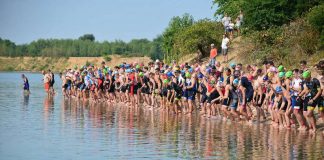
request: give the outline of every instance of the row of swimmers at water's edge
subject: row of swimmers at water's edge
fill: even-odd
[[[236,64],[232,63],[227,65],[216,62],[215,65],[190,64],[178,64],[174,61],[170,66],[158,60],[144,65],[143,63],[121,64],[112,68],[107,67],[104,62],[99,66],[90,65],[72,69],[68,69],[63,73],[59,73],[62,80],[62,91],[65,98],[70,98],[88,101],[95,103],[107,102],[112,103],[121,103],[131,107],[142,107],[163,110],[173,113],[176,115],[180,114],[191,115],[196,109],[203,116],[209,118],[220,114],[224,120],[227,119],[234,121],[245,121],[249,123],[253,121],[261,122],[267,119],[271,119],[273,127],[285,128],[289,129],[294,126],[300,130],[308,130],[313,133],[317,130],[316,121],[321,120],[324,124],[324,62],[323,60],[316,64],[315,70],[318,75],[312,74],[305,61],[300,61],[301,67],[290,70],[281,65],[275,66],[274,61],[265,61],[262,66]],[[48,92],[46,85],[44,89]]]

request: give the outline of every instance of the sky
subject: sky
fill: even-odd
[[[214,19],[213,15],[215,11],[215,7],[212,8],[212,0],[0,0],[0,37],[3,39],[8,39],[18,44],[25,44],[41,38],[46,39],[52,38],[65,39],[69,38],[76,39],[84,34],[93,34],[97,41],[101,42],[106,40],[111,41],[118,39],[119,40],[129,41],[132,39],[146,38],[151,40],[164,31],[172,17],[176,16],[180,16],[186,13],[191,14],[195,20],[203,18]]]

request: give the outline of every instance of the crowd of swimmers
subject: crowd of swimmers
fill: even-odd
[[[154,62],[150,62],[146,65],[143,63],[123,63],[110,69],[103,61],[100,66],[91,65],[72,69],[68,69],[63,73],[59,73],[62,80],[62,91],[65,98],[78,99],[84,101],[90,101],[94,103],[101,103],[106,102],[111,103],[122,104],[131,107],[142,107],[150,109],[164,110],[176,116],[180,114],[189,116],[197,112],[202,116],[208,118],[216,116],[222,116],[224,120],[228,119],[232,121],[245,121],[249,123],[253,121],[263,122],[270,118],[274,127],[285,128],[289,129],[294,126],[300,130],[308,130],[311,132],[316,132],[316,120],[320,119],[324,123],[324,76],[324,61],[320,61],[316,66],[317,76],[313,78],[305,60],[300,62],[300,67],[290,70],[281,65],[275,66],[274,61],[264,61],[263,66],[251,65],[246,65],[230,63],[228,66],[216,61],[215,65],[189,64],[178,64],[175,62],[169,65],[157,60]],[[46,82],[51,83],[51,74],[43,74],[47,77]],[[50,84],[45,84],[45,89],[50,92]],[[317,106],[318,108],[316,114],[313,112]]]

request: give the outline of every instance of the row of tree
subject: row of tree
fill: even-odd
[[[177,60],[185,54],[196,52],[200,52],[204,55],[207,55],[210,44],[214,43],[219,47],[223,31],[221,23],[206,19],[195,21],[192,16],[188,14],[184,14],[183,16],[177,16],[172,18],[168,26],[163,33],[151,41],[147,39],[134,39],[127,43],[121,40],[116,40],[112,42],[105,41],[103,42],[97,42],[92,34],[86,34],[76,39],[40,39],[27,44],[17,45],[9,40],[0,39],[0,56],[8,56],[12,57],[23,56],[41,56],[64,57],[68,57],[77,56],[75,57],[100,56],[115,54],[130,56],[148,56],[154,59],[163,59],[169,63],[172,59]]]
[[[72,39],[41,39],[32,42],[28,44],[17,45],[9,40],[5,40],[0,38],[0,56],[8,56],[12,57],[23,56],[40,56],[63,57],[69,57],[73,56],[80,57],[85,57],[90,56],[90,57],[107,55],[112,54],[116,54],[128,56],[148,56],[154,58],[162,58],[163,56],[161,45],[161,35],[152,41],[145,39],[134,39],[127,43],[121,40],[117,40],[112,42],[105,41],[101,43],[95,41],[95,37],[91,34],[87,34],[82,36],[78,40]]]
[[[324,0],[214,0],[213,2],[217,7],[215,14],[216,17],[221,17],[225,13],[226,13],[235,19],[238,15],[239,11],[242,10],[244,14],[244,26],[250,30],[255,31],[264,30],[272,27],[279,26],[286,24],[293,20],[302,16],[315,6],[320,5]]]
[[[76,39],[39,39],[28,44],[18,45],[8,40],[0,39],[0,56],[53,56],[57,57],[84,56],[100,56],[112,54],[118,54],[128,56],[148,56],[154,59],[163,59],[167,62],[178,59],[184,55],[196,52],[201,52],[203,56],[208,56],[210,43],[214,43],[219,49],[224,31],[223,25],[219,22],[206,19],[195,21],[192,16],[187,13],[182,16],[176,16],[171,19],[168,26],[161,35],[151,41],[146,39],[134,39],[127,43],[121,40],[110,42],[106,41],[102,42],[97,42],[92,34],[86,34]],[[243,10],[244,16],[244,22],[242,28],[245,34],[253,31],[264,30],[285,24],[306,13],[315,6],[321,4],[320,0],[305,1],[295,0],[213,0],[218,9],[214,12],[216,17],[222,17],[223,13],[228,13],[234,19],[238,14],[240,10]],[[319,12],[315,12],[311,19],[313,24],[317,24],[319,32],[323,34],[322,30],[323,26],[322,15],[322,8],[318,8]]]

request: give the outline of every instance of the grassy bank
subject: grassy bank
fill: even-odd
[[[65,58],[43,57],[17,57],[13,58],[9,57],[0,57],[0,71],[27,71],[38,72],[44,70],[50,69],[54,71],[55,72],[60,72],[67,68],[72,68],[77,65],[78,66],[82,66],[88,63],[89,64],[100,65],[101,61],[105,61],[103,57],[73,57]],[[114,66],[119,64],[123,62],[131,63],[134,62],[143,62],[146,64],[152,60],[148,57],[132,57],[130,58],[124,57],[117,55],[112,55],[110,61],[105,63],[109,66]]]

